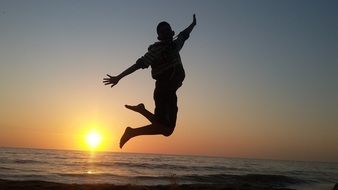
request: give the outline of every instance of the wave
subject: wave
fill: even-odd
[[[290,184],[304,183],[306,181],[295,177],[286,176],[282,175],[275,175],[257,174],[247,174],[249,175],[245,175],[241,176],[241,180],[250,181],[260,182],[265,183],[273,183],[278,182]]]
[[[37,160],[23,159],[16,159],[18,160],[14,160],[11,162],[18,164],[45,164],[49,162]]]
[[[292,185],[298,185],[305,184],[308,182],[303,180],[288,176],[280,175],[267,175],[259,174],[237,175],[222,174],[206,175],[174,175],[152,176],[143,175],[135,176],[125,176],[117,175],[110,173],[93,173],[89,174],[85,173],[55,173],[47,176],[34,174],[28,175],[24,175],[10,176],[0,175],[0,179],[19,179],[24,181],[27,180],[44,180],[58,182],[73,182],[75,177],[79,183],[85,182],[91,178],[97,182],[106,183],[114,183],[127,184],[131,182],[136,182],[140,184],[146,184],[150,185],[159,184],[205,184],[216,185],[239,184],[246,184],[256,186],[286,187]]]
[[[15,170],[15,169],[7,167],[1,166],[0,165],[0,170]]]
[[[194,183],[226,183],[230,181],[240,181],[266,183],[274,183],[278,182],[288,184],[293,184],[304,183],[307,181],[293,177],[281,175],[274,175],[256,174],[238,175],[222,174],[200,175],[195,174],[193,175],[174,175],[176,174],[158,176],[144,175],[131,176],[127,176],[119,175],[111,173],[53,173],[60,176],[71,177],[95,177],[116,177],[131,178],[141,180],[175,180],[175,179],[183,181],[188,181]]]
[[[108,173],[53,173],[60,176],[69,177],[125,177],[127,176],[114,175],[116,174]]]
[[[193,173],[204,173],[208,172],[217,173],[229,173],[233,174],[246,173],[251,172],[246,168],[239,168],[223,166],[197,165],[188,165],[165,163],[142,163],[122,161],[105,161],[101,162],[97,161],[94,162],[80,161],[65,163],[63,165],[68,167],[75,167],[73,166],[82,167],[89,167],[87,166],[93,167],[104,168],[105,170],[109,168],[125,168],[129,169],[132,168],[138,171],[143,171],[148,170],[170,172],[181,171]]]
[[[0,158],[0,163],[7,164],[13,164],[11,163],[18,164],[46,164],[51,162],[49,162],[40,160],[26,159],[21,159],[5,158]]]
[[[48,177],[48,176],[41,174],[9,174],[11,175],[4,174],[0,174],[0,179],[18,180],[22,181],[29,180],[48,180],[52,181],[53,179]]]
[[[198,184],[222,184],[237,183],[260,184],[282,187],[284,186],[298,184],[306,183],[306,181],[296,178],[287,176],[279,175],[270,175],[256,174],[240,175],[218,174],[211,175],[184,175],[180,176],[176,175],[164,176],[157,177],[153,176],[139,176],[133,177],[139,180],[156,180],[171,181],[175,181],[179,183]]]
[[[141,163],[121,162],[97,162],[93,163],[90,163],[96,166],[109,167],[116,167],[114,166],[131,168],[152,169],[165,169],[176,170],[183,171],[181,170],[196,171],[230,171],[228,170],[235,171],[244,171],[244,169],[232,167],[220,166],[191,166],[181,165],[169,164],[159,163],[155,164],[149,163]]]
[[[179,170],[188,168],[190,167],[184,166],[175,165],[167,164],[159,164],[143,163],[139,163],[121,162],[104,162],[102,163],[95,163],[95,165],[100,166],[111,167],[115,166],[133,168],[153,169],[155,168],[164,169],[177,169]]]

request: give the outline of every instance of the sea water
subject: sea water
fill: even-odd
[[[168,155],[129,153],[101,152],[94,152],[59,150],[25,149],[13,148],[0,148],[0,179],[13,180],[37,180],[64,183],[101,183],[124,184],[149,185],[184,184],[214,184],[231,183],[231,181],[243,179],[258,182],[267,183],[277,187],[288,187],[298,189],[331,189],[338,180],[338,163],[287,161],[231,158],[196,156]]]

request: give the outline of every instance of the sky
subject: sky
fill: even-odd
[[[0,0],[0,147],[20,147],[86,150],[83,138],[93,128],[103,135],[99,149],[105,151],[180,154],[270,159],[338,161],[338,21],[338,1],[302,1],[233,0],[193,1],[155,1],[62,0],[54,1],[32,0]],[[156,25],[164,20],[170,23],[177,34],[191,24],[194,12],[197,18],[197,24],[180,52],[186,73],[186,79],[177,93],[179,109],[176,130],[170,137],[159,136],[143,136],[130,140],[122,150],[117,146],[126,126],[137,127],[149,124],[145,118],[124,108],[124,104],[136,104],[143,102],[150,111],[154,109],[153,95],[154,81],[151,77],[151,69],[139,70],[123,79],[113,88],[103,85],[102,81],[106,74],[117,75],[146,53],[148,46],[157,40]]]

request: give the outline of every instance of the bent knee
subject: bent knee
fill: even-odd
[[[168,137],[173,133],[174,129],[168,129],[164,131],[162,135],[166,137]]]

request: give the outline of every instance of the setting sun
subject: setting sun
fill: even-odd
[[[86,138],[86,142],[89,147],[89,148],[93,149],[97,148],[100,144],[102,139],[102,136],[97,132],[93,130],[94,131],[90,131],[87,135]]]
[[[115,123],[110,123],[108,124],[104,122],[95,118],[93,119],[84,120],[80,118],[76,125],[79,126],[73,133],[74,133],[74,144],[77,148],[77,149],[85,151],[109,151],[113,149],[117,146],[116,135],[116,131],[112,130],[112,128],[106,126],[113,126],[114,124]]]

